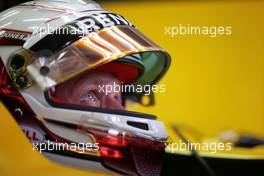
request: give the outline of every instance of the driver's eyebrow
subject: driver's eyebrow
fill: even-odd
[[[97,85],[102,85],[106,83],[107,82],[101,79],[96,79],[91,82]]]
[[[96,79],[91,82],[97,85],[104,85],[111,84],[113,82],[120,83],[116,80],[105,80],[98,78],[100,79]]]
[[[91,83],[96,85],[96,86],[105,84],[106,81],[103,80],[99,78],[95,79],[94,78],[91,82]],[[72,83],[75,84],[80,83],[81,81],[81,83],[85,81],[85,77],[82,77],[82,78]]]

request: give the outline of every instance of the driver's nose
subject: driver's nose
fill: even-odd
[[[107,95],[104,99],[101,105],[103,109],[104,108],[110,109],[121,110],[125,110],[125,109],[121,103],[121,101],[117,99],[113,96],[109,95]]]

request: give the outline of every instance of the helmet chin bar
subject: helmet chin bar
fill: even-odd
[[[23,93],[23,96],[30,105],[32,109],[37,115],[49,120],[72,125],[75,125],[82,128],[92,129],[96,129],[105,131],[110,129],[114,129],[120,133],[126,133],[134,137],[144,138],[154,140],[163,141],[168,138],[164,125],[160,122],[156,120],[135,117],[125,115],[113,114],[97,112],[91,112],[82,110],[78,110],[66,109],[44,106],[32,96],[28,94]]]

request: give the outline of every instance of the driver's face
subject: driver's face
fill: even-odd
[[[84,105],[84,106],[95,107],[105,108],[112,109],[123,110],[125,109],[122,104],[121,92],[114,91],[106,93],[99,88],[105,85],[109,85],[113,86],[115,84],[120,86],[121,84],[119,80],[110,74],[93,71],[88,73],[72,79],[56,87],[56,91],[55,96],[71,104]]]

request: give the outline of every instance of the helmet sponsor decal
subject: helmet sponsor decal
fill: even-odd
[[[0,28],[0,44],[13,45],[22,45],[28,38],[29,36],[30,38],[31,32],[21,31],[20,31]]]
[[[122,16],[117,14],[111,13],[96,13],[98,14],[93,14],[89,16],[82,17],[73,21],[73,22],[66,25],[68,28],[68,26],[78,30],[79,31],[86,35],[92,32],[95,32],[100,30],[104,28],[119,25],[128,25],[132,27],[136,27],[135,26]]]
[[[34,143],[37,143],[42,142],[46,139],[45,138],[44,134],[43,134],[35,129],[31,127],[21,125],[21,127],[23,131],[26,135],[28,139]]]

